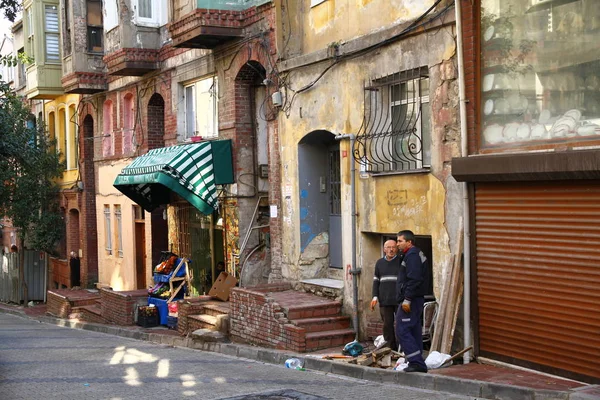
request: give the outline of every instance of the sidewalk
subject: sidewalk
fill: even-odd
[[[354,378],[386,383],[393,383],[411,387],[440,391],[477,398],[505,400],[529,399],[534,400],[566,399],[571,400],[585,400],[600,399],[600,385],[591,385],[528,371],[474,363],[459,365],[431,371],[427,374],[413,373],[409,374],[388,370],[349,364],[343,361],[331,361],[320,358],[327,351],[320,351],[316,353],[301,354],[234,343],[202,342],[179,336],[177,332],[163,327],[155,328],[143,328],[136,326],[126,326],[108,325],[74,321],[47,316],[45,304],[28,307],[0,303],[0,312],[13,314],[60,326],[93,331],[168,345],[208,351],[274,364],[283,365],[287,358],[296,357],[304,360],[305,369],[347,376]]]

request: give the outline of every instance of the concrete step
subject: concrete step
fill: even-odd
[[[325,302],[322,302],[318,304],[311,304],[296,306],[289,306],[284,309],[286,315],[289,320],[296,320],[300,319],[321,317],[338,315],[341,311],[341,303],[337,301],[329,301]]]
[[[294,320],[290,321],[295,325],[304,328],[307,333],[346,329],[350,328],[351,324],[351,319],[346,316],[328,316],[330,317],[325,317],[307,318]]]
[[[192,332],[190,336],[194,342],[201,342],[199,343],[208,342],[228,342],[229,340],[226,334],[224,334],[221,332],[208,329],[197,329]]]
[[[355,339],[355,332],[351,329],[337,329],[339,330],[334,330],[306,333],[306,351],[309,352],[311,351],[339,346],[341,348],[346,344]]]
[[[205,329],[209,330],[218,331],[227,334],[229,330],[229,315],[225,314],[221,314],[216,316],[204,314],[198,315],[192,315],[188,316],[188,325],[190,332],[199,329]]]

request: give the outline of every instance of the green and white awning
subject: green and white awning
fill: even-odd
[[[155,149],[137,158],[118,175],[113,185],[121,192],[148,211],[152,211],[160,205],[171,202],[170,191],[175,192],[203,213],[208,215],[217,209],[217,200],[216,185],[233,183],[233,172],[230,140],[218,140]]]

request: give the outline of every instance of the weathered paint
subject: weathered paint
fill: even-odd
[[[384,27],[414,19],[420,16],[433,4],[435,0],[408,0],[400,1],[378,0],[328,0],[300,14],[303,35],[297,35],[293,38],[302,42],[302,50],[304,54],[325,48],[348,39],[357,37],[380,30]],[[293,2],[289,7],[293,7]]]
[[[357,134],[362,123],[365,81],[426,65],[430,72],[432,123],[432,165],[429,173],[405,174],[360,178],[357,170],[356,183],[358,221],[356,250],[358,267],[364,269],[359,278],[359,312],[362,335],[368,318],[374,317],[367,312],[370,299],[374,263],[381,255],[381,234],[395,235],[400,229],[412,229],[416,234],[432,236],[434,284],[438,296],[444,267],[450,256],[461,205],[460,188],[450,176],[449,160],[459,154],[458,111],[456,97],[455,48],[453,27],[448,26],[437,30],[398,41],[367,54],[341,62],[324,74],[311,89],[297,95],[287,116],[279,119],[282,163],[282,190],[283,242],[282,271],[284,278],[292,281],[304,275],[303,252],[300,242],[303,214],[300,204],[302,193],[299,188],[298,145],[304,136],[316,130],[324,130],[338,134]],[[332,40],[353,38],[372,31],[377,27],[388,27],[399,21],[415,19],[434,2],[398,1],[387,2],[374,0],[360,4],[362,0],[335,2],[336,12],[335,20],[320,31],[305,24],[302,44],[303,54],[325,48]],[[352,311],[352,277],[348,269],[352,259],[352,224],[350,168],[354,161],[348,140],[344,140],[340,145],[342,170],[342,223],[343,271],[329,269],[330,276],[344,280],[344,308],[347,313]],[[295,69],[289,84],[295,88],[303,87],[318,78],[327,65],[317,64]],[[365,10],[354,10],[355,5],[363,6]]]

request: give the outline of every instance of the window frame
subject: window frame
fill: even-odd
[[[60,32],[60,17],[58,7],[55,5],[48,4],[44,4],[44,14],[43,12],[44,20],[44,59],[46,63],[61,63],[61,55]],[[48,24],[48,8],[53,8],[55,12],[56,18],[56,31],[50,30]],[[55,37],[57,47],[56,58],[51,58],[50,56],[54,57],[54,53],[50,54],[48,48],[48,39],[51,37]]]
[[[166,25],[168,13],[167,8],[167,4],[166,0],[133,0],[134,16],[134,23],[139,26],[155,27],[157,28]],[[139,15],[140,9],[140,3],[143,1],[147,1],[150,3],[150,7],[151,17],[143,17]]]
[[[429,109],[429,115],[431,115],[430,102],[430,80],[429,76],[420,76],[408,79],[399,82],[388,85],[389,106],[389,112],[392,117],[392,122],[390,126],[392,131],[394,130],[393,111],[395,107],[399,107],[413,105],[413,113],[418,112],[415,122],[416,136],[421,141],[421,159],[417,161],[415,168],[397,168],[389,172],[400,172],[420,170],[431,167],[431,155],[429,155],[429,159],[426,163],[425,156],[425,141],[423,138],[423,105],[426,104]],[[413,95],[411,99],[407,95],[406,99],[402,97],[402,85],[407,85],[412,84],[413,90]],[[398,87],[398,92],[401,96],[400,100],[393,100],[394,87]],[[422,95],[423,88],[422,83],[427,80],[427,95]],[[430,125],[428,131],[429,137],[427,143],[431,148],[431,127]],[[394,146],[398,146],[397,141],[400,137],[394,136]],[[407,88],[406,93],[410,93]]]
[[[184,119],[184,131],[183,136],[184,140],[191,140],[192,137],[197,136],[201,136],[204,138],[219,138],[219,126],[218,119],[219,115],[218,110],[218,80],[216,76],[206,78],[187,83],[183,85],[183,89]],[[212,106],[212,121],[208,121],[212,126],[210,131],[202,132],[198,129],[199,121],[198,104],[199,94],[209,93],[211,99],[208,106]],[[193,96],[191,105],[193,109],[194,130],[190,132],[188,124],[189,122],[188,91],[191,87]],[[200,84],[211,81],[210,87],[209,87],[207,92],[200,92],[201,89]]]
[[[123,246],[122,223],[122,212],[121,205],[115,203],[114,207],[115,227],[115,233],[116,237],[115,243],[116,253],[118,257],[123,258]]]
[[[105,250],[107,255],[113,255],[112,240],[111,217],[111,209],[110,205],[105,204],[103,214],[104,214],[105,246]]]
[[[86,45],[88,53],[99,54],[104,54],[104,39],[103,35],[104,31],[103,24],[104,26],[103,5],[102,0],[86,0],[86,25],[87,29],[86,36]],[[89,3],[100,3],[100,16],[99,14],[101,24],[99,25],[90,24],[90,16]],[[100,50],[94,50],[92,45],[91,38],[91,31],[96,30],[100,45],[99,46]]]

